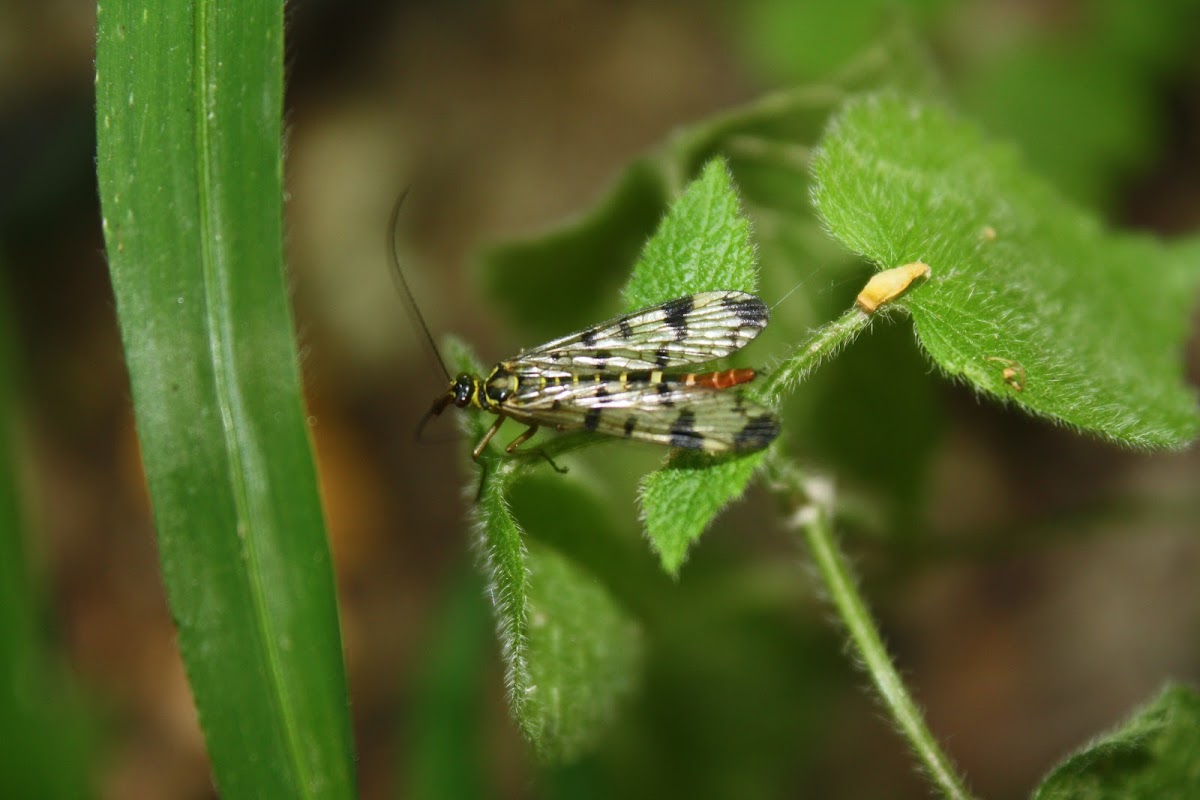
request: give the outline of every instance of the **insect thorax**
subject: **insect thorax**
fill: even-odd
[[[483,383],[482,391],[477,394],[477,401],[480,406],[486,409],[491,409],[501,404],[517,390],[519,382],[517,375],[510,371],[503,362],[495,366]]]

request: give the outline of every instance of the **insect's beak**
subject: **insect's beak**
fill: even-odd
[[[425,427],[432,418],[441,414],[448,406],[454,402],[455,396],[452,388],[451,390],[437,398],[433,403],[431,407],[420,419],[415,432],[415,440],[420,441]]]

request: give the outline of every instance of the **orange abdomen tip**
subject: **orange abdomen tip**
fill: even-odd
[[[720,390],[750,382],[756,375],[755,370],[747,368],[736,368],[723,371],[687,375],[684,381],[687,386],[701,386]]]

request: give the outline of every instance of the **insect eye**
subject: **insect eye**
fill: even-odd
[[[464,407],[469,404],[473,386],[473,382],[469,375],[463,374],[458,377],[454,386],[455,404],[460,407]]]

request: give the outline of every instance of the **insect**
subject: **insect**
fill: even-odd
[[[531,452],[518,449],[544,425],[560,431],[586,431],[712,453],[749,452],[767,447],[779,433],[778,417],[734,388],[755,378],[752,368],[695,373],[682,368],[725,357],[744,346],[766,326],[769,314],[766,304],[755,296],[739,291],[710,291],[684,297],[625,315],[547,343],[497,364],[485,378],[463,372],[453,379],[446,392],[435,400],[425,419],[439,414],[450,406],[472,407],[496,414],[498,418],[472,451],[476,460],[508,417],[529,427],[505,448],[508,454]]]
[[[741,386],[756,377],[752,368],[692,373],[685,368],[725,357],[746,345],[767,325],[770,310],[759,298],[741,291],[710,291],[686,296],[619,317],[550,342],[498,363],[485,378],[463,372],[451,379],[399,265],[394,233],[406,190],[393,209],[390,245],[395,274],[450,384],[422,418],[418,430],[451,405],[496,413],[497,419],[471,451],[477,460],[507,418],[528,426],[505,449],[509,455],[540,454],[562,472],[542,449],[518,449],[544,426],[560,431],[583,431],[713,453],[741,453],[759,450],[770,444],[780,432],[776,414],[744,396]]]

